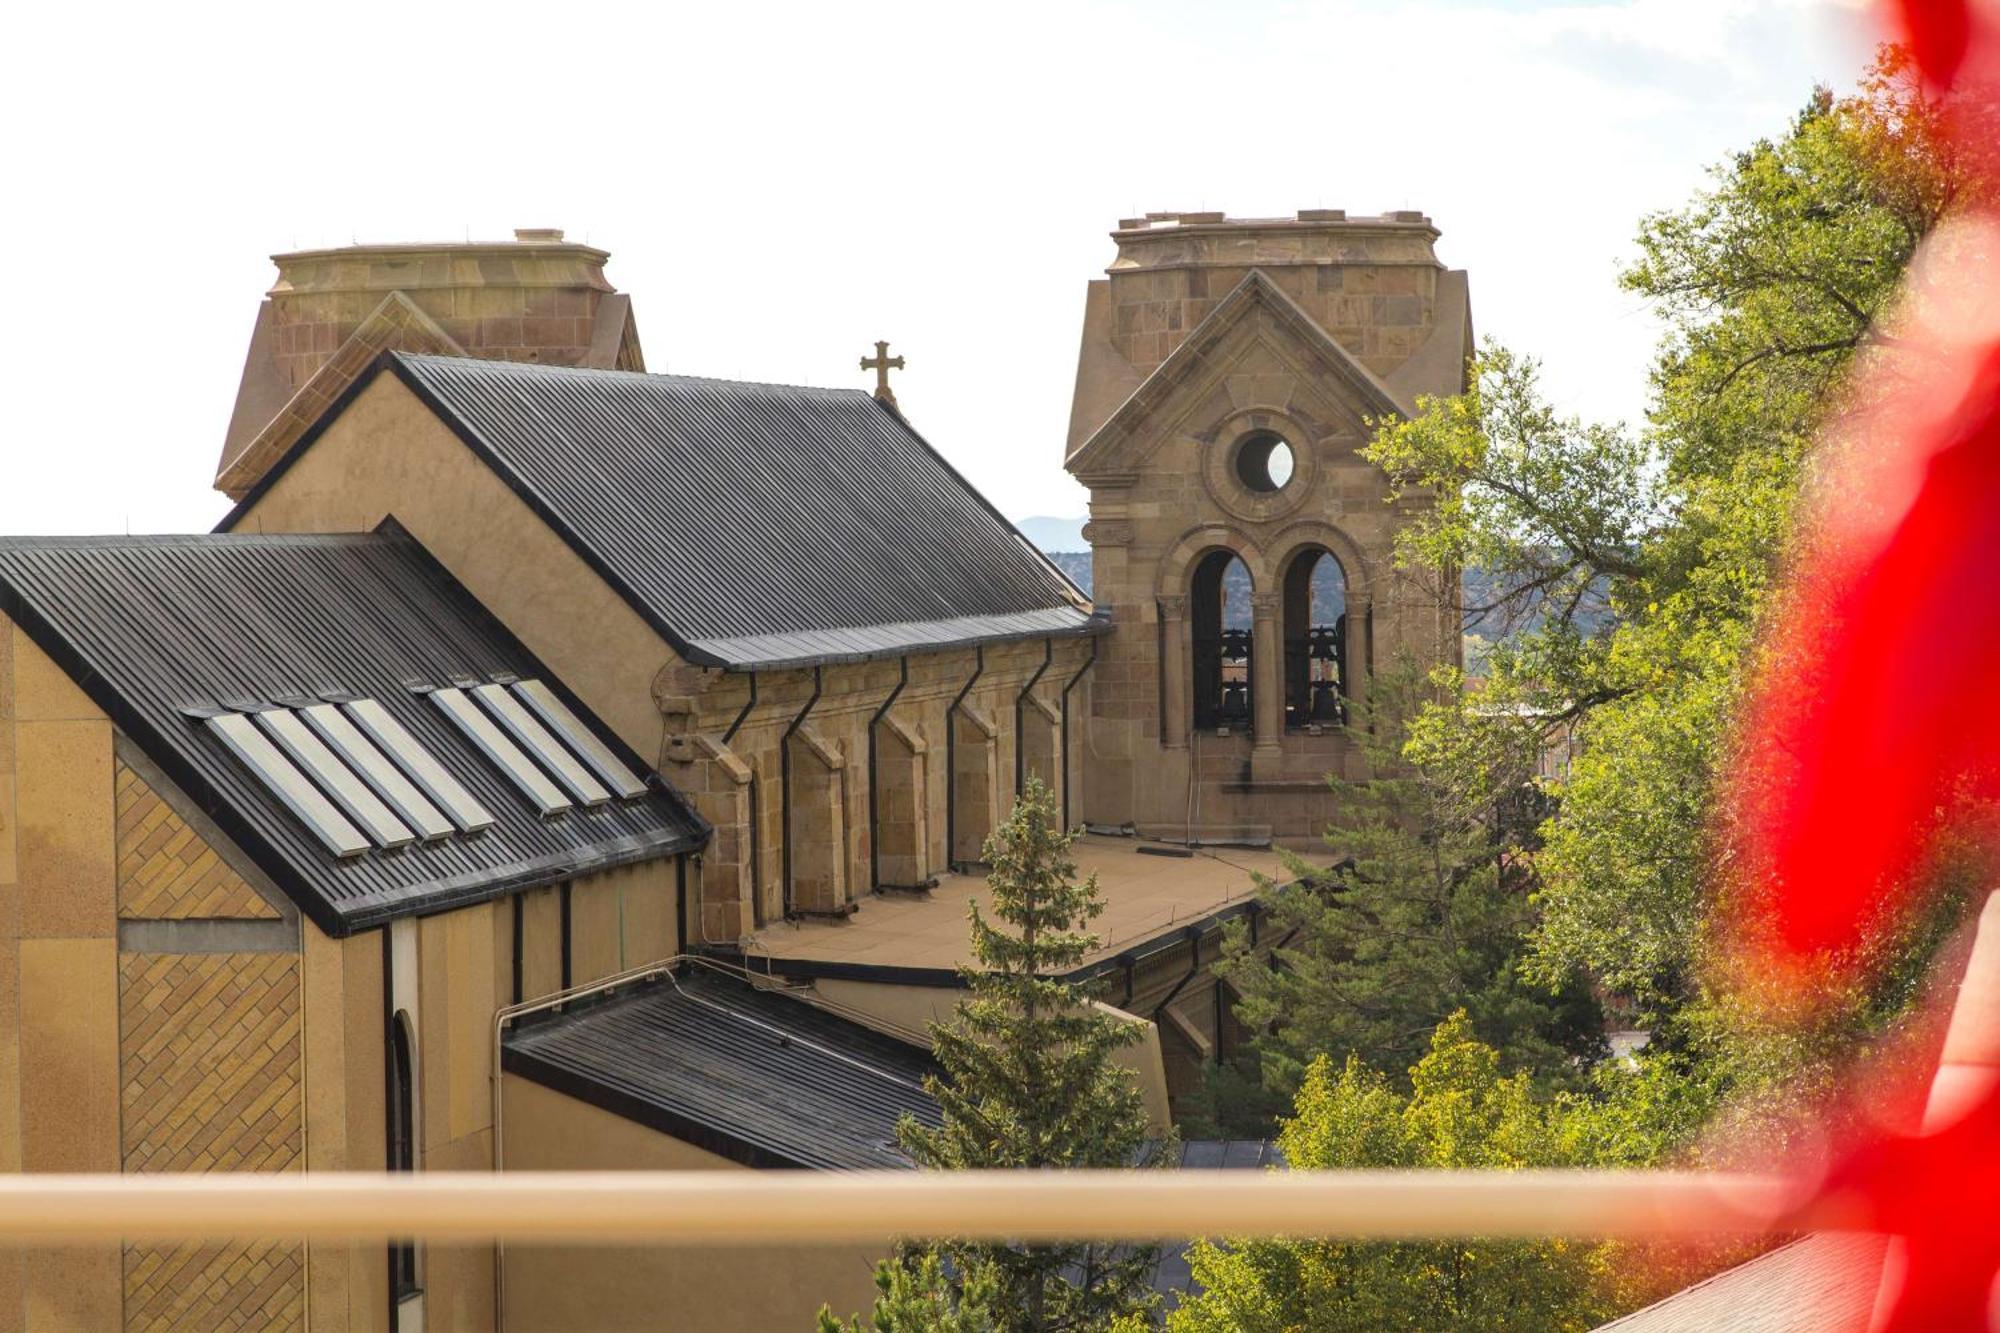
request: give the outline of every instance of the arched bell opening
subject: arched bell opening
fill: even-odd
[[[1347,660],[1347,591],[1345,574],[1337,558],[1323,547],[1306,547],[1291,559],[1283,575],[1283,628],[1285,655],[1285,718],[1288,729],[1342,725],[1347,721],[1350,684]]]
[[[1189,626],[1192,643],[1193,710],[1197,730],[1236,733],[1252,729],[1252,583],[1247,565],[1231,550],[1211,550],[1195,565],[1189,589]]]

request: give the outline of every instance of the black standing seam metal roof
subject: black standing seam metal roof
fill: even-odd
[[[503,1070],[749,1166],[840,1170],[909,1168],[913,1165],[895,1144],[895,1126],[905,1114],[934,1126],[940,1113],[921,1081],[936,1070],[928,1053],[793,998],[692,969],[559,1015],[531,1020],[504,1036]]]
[[[325,932],[341,937],[400,916],[434,912],[595,871],[694,849],[706,842],[709,826],[655,775],[648,796],[540,818],[510,783],[417,690],[458,682],[541,678],[638,773],[652,768],[628,749],[411,538],[397,532],[373,535],[15,538],[0,540],[0,605]],[[201,715],[375,697],[497,818],[482,832],[337,859],[199,724]]]
[[[391,369],[686,658],[698,664],[744,670],[800,666],[1027,638],[1104,632],[1109,622],[1090,613],[1086,597],[896,413],[863,392],[385,352],[348,392],[355,395],[383,369]],[[220,524],[232,528],[343,408],[337,402]]]

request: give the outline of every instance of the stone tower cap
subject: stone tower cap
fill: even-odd
[[[1375,227],[1409,225],[1430,226],[1430,218],[1420,210],[1392,210],[1373,216],[1351,216],[1342,208],[1301,208],[1292,217],[1230,217],[1220,211],[1181,212],[1157,211],[1119,219],[1117,232],[1134,232],[1194,227],[1264,229],[1332,224],[1348,224],[1358,227]]]
[[[515,228],[514,237],[517,242],[527,244],[540,244],[561,243],[564,238],[564,231],[559,228]]]

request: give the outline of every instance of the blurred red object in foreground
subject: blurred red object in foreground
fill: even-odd
[[[1851,411],[1833,433],[1803,559],[1771,637],[1771,655],[1750,702],[1732,805],[1744,836],[1745,867],[1766,890],[1751,934],[1761,962],[1781,984],[1857,963],[1871,929],[1900,907],[1942,813],[1961,797],[2000,798],[2000,462],[2000,216],[1966,208],[1931,235],[1912,270],[1891,345],[1864,359]],[[1861,1198],[1874,1225],[1902,1240],[1876,1321],[1882,1333],[1989,1328],[2000,1246],[2000,1091],[1987,1091],[1947,1125],[1859,1146],[1833,1168],[1824,1190]],[[1893,15],[1928,87],[1955,102],[1990,102],[2000,90],[2000,2],[1901,0]],[[1990,182],[1998,146],[1947,113],[1945,127],[1963,161]]]

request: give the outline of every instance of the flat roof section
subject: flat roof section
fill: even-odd
[[[906,1114],[934,1127],[939,1121],[938,1107],[921,1085],[936,1069],[927,1050],[900,1042],[796,998],[703,969],[686,969],[561,1013],[531,1016],[503,1038],[503,1070],[746,1165],[763,1168],[908,1169],[913,1165],[897,1145],[896,1126]]]
[[[1080,877],[1096,874],[1105,910],[1091,926],[1101,942],[1084,960],[1083,971],[1199,922],[1244,910],[1256,895],[1256,874],[1283,883],[1293,878],[1280,852],[1266,848],[1202,847],[1187,855],[1160,854],[1171,847],[1149,840],[1086,833],[1073,848]],[[747,942],[744,953],[751,968],[800,975],[842,975],[869,968],[943,974],[932,978],[943,983],[954,969],[970,963],[967,906],[976,899],[984,902],[989,894],[983,875],[947,875],[928,896],[874,895],[864,897],[856,913],[843,920],[781,922],[765,927]]]

